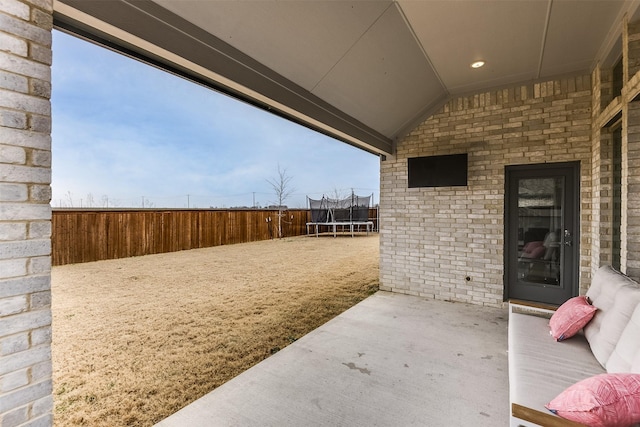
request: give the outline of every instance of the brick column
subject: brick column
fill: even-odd
[[[621,270],[633,278],[640,278],[640,235],[640,102],[625,98],[623,109],[622,174],[622,215]],[[623,59],[626,71],[625,76],[625,85],[636,73],[640,72],[640,22],[630,23],[626,23],[623,33]]]
[[[623,126],[627,129],[626,140],[623,136],[622,212],[622,269],[628,275],[634,278],[640,278],[640,148],[640,102],[630,102],[623,110]]]
[[[51,110],[50,105],[51,83],[51,40],[53,0],[1,0],[0,5],[0,426],[46,426],[52,424],[51,305],[50,289],[51,253],[51,211],[50,207],[51,155]]]
[[[610,254],[605,246],[608,242],[606,237],[610,234],[608,225],[609,221],[608,208],[609,204],[607,188],[608,177],[607,172],[609,165],[605,164],[609,153],[606,136],[609,132],[602,133],[597,124],[598,116],[607,103],[603,98],[608,98],[601,69],[599,65],[592,73],[592,141],[593,146],[592,155],[592,179],[593,197],[592,210],[593,214],[592,221],[592,263],[592,275],[600,264],[610,262]]]

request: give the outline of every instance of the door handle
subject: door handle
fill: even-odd
[[[567,246],[572,246],[572,235],[570,231],[565,229],[564,232],[564,245]]]

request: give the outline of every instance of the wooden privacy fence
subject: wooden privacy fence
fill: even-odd
[[[277,238],[278,210],[246,209],[205,210],[195,209],[54,209],[52,217],[52,265],[61,265],[161,253]],[[286,210],[282,223],[284,236],[296,236],[306,234],[306,223],[310,221],[309,210]],[[370,218],[377,218],[377,208],[370,209]],[[377,219],[373,224],[377,230]]]

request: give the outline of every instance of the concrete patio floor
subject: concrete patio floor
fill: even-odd
[[[299,340],[159,423],[158,427],[242,426],[507,426],[509,422],[507,347],[507,310],[466,305],[385,292],[378,292]]]

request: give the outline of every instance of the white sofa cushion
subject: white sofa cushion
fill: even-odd
[[[560,342],[555,341],[548,333],[548,319],[529,314],[516,313],[511,311],[509,315],[509,357],[510,402],[548,413],[544,406],[568,387],[577,382],[591,376],[606,372],[589,351],[589,345],[582,334],[578,334],[570,339]]]
[[[603,266],[594,275],[590,289],[585,293],[592,303],[598,310],[590,323],[585,326],[584,331],[585,336],[589,343],[594,356],[604,368],[615,347],[634,310],[640,301],[640,288],[636,282],[609,266]]]
[[[640,373],[640,304],[635,309],[628,323],[624,329],[606,365],[607,372],[612,373]]]

